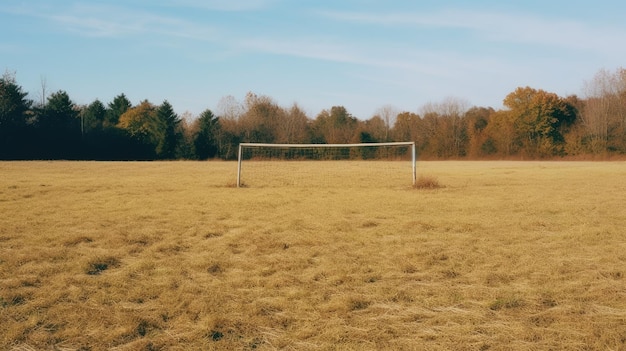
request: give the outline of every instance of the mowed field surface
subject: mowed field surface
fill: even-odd
[[[297,166],[311,179],[289,178],[291,163],[275,163],[255,173],[244,165],[244,188],[234,188],[237,166],[230,162],[2,162],[0,166],[0,350],[551,350],[626,350],[626,162],[418,162],[418,174],[438,179],[441,189],[411,189],[411,172],[364,173],[357,163],[300,162]],[[341,170],[341,177],[329,178],[335,168]],[[384,169],[398,166],[393,163],[379,165]]]

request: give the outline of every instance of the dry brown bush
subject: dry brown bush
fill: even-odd
[[[416,180],[414,187],[414,188],[419,189],[437,189],[442,187],[439,182],[437,178],[433,176],[424,175],[420,175]]]

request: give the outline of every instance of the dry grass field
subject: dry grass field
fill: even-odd
[[[283,175],[269,182],[244,167],[245,188],[235,188],[236,163],[224,162],[0,162],[0,350],[424,350],[626,350],[626,162],[418,162],[418,173],[439,181],[440,189],[412,189],[409,173],[369,174],[348,163],[336,165],[303,161],[297,167],[314,176],[309,182],[288,177],[290,164],[275,163],[271,168]],[[327,180],[333,166],[345,173],[339,178]]]

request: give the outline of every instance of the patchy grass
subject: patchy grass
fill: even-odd
[[[0,162],[0,349],[5,350],[313,350],[508,350],[512,349],[619,350],[626,348],[626,243],[623,235],[626,224],[626,164],[619,162],[453,162],[419,162],[418,173],[427,174],[446,185],[437,191],[412,191],[409,176],[394,171],[377,180],[357,164],[304,162],[296,165],[300,173],[293,181],[287,176],[295,165],[276,163],[268,170],[282,174],[280,179],[244,168],[245,189],[232,187],[236,173],[235,162]],[[341,167],[342,176],[328,180],[332,165]]]

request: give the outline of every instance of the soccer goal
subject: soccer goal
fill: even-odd
[[[335,185],[358,186],[362,184],[378,185],[393,184],[416,185],[416,151],[414,142],[388,142],[386,143],[325,144],[280,144],[258,143],[241,143],[238,150],[237,187],[248,186],[279,186],[288,185],[321,186]]]

